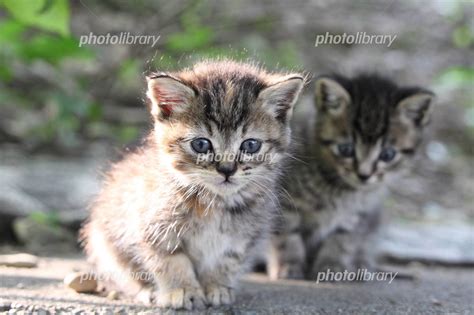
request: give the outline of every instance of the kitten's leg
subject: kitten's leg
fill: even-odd
[[[231,251],[227,251],[215,267],[211,270],[204,270],[200,271],[198,276],[202,285],[203,286],[207,301],[209,305],[216,306],[228,304],[232,304],[235,300],[235,288],[238,277],[244,268],[244,257],[247,255],[243,252]]]
[[[96,227],[95,223],[89,223],[82,232],[85,236],[86,242],[86,250],[88,254],[89,260],[94,266],[95,271],[98,273],[101,284],[108,290],[114,289],[126,295],[134,297],[139,301],[146,304],[150,303],[150,289],[145,282],[140,281],[132,276],[137,270],[131,266],[127,266],[126,259],[119,257],[111,244],[106,238],[102,229]]]
[[[279,223],[279,227],[277,227],[277,232],[273,235],[268,253],[267,266],[267,273],[272,280],[281,279],[300,279],[304,278],[304,274],[306,258],[306,252],[303,240],[301,235],[298,231],[300,226],[300,217],[296,211],[285,211],[283,220]]]
[[[348,271],[355,271],[361,268],[372,270],[375,266],[374,253],[370,250],[372,238],[375,234],[379,225],[379,221],[380,215],[378,210],[373,212],[361,215],[359,222],[352,230],[339,230],[330,235],[322,242],[320,247],[315,254],[314,260],[309,262],[310,268],[308,271],[308,278],[313,280],[317,278],[319,272],[325,272],[329,269],[335,272],[347,270]]]
[[[144,264],[148,270],[153,271],[155,282],[159,288],[155,294],[156,304],[160,307],[170,307],[176,309],[181,309],[183,308],[188,310],[205,308],[205,296],[200,284],[197,280],[192,262],[185,253],[178,251],[170,253],[150,247],[146,249],[145,253],[147,258]]]
[[[279,235],[274,235],[273,237],[269,255],[267,267],[269,276],[272,280],[281,279],[304,279],[304,271],[306,258],[305,257],[305,247],[301,235],[295,232],[295,233]]]

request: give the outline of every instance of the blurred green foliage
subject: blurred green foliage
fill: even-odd
[[[68,0],[42,0],[38,1],[20,0],[5,0],[0,3],[0,8],[7,11],[7,17],[0,21],[0,77],[3,88],[1,93],[2,99],[1,106],[10,107],[21,106],[28,110],[36,110],[40,118],[27,126],[14,136],[24,137],[29,144],[40,145],[53,142],[73,146],[77,139],[77,134],[83,123],[88,121],[93,117],[97,118],[97,105],[84,97],[86,91],[61,89],[46,82],[62,72],[61,63],[68,58],[91,59],[95,56],[91,50],[79,48],[77,39],[70,36],[70,9]],[[35,62],[43,63],[39,76],[45,75],[45,70],[51,78],[45,77],[40,80],[35,76],[38,82],[26,82],[19,74],[28,73]]]
[[[439,75],[435,79],[435,83],[437,90],[442,91],[450,90],[456,92],[456,100],[461,102],[460,105],[464,106],[466,110],[464,117],[464,121],[467,127],[467,134],[472,139],[474,136],[474,68],[471,66],[457,65],[452,65],[440,71]],[[455,49],[471,50],[474,45],[474,30],[472,22],[465,17],[464,10],[469,8],[469,2],[455,1],[449,2],[449,9],[446,13],[447,18],[456,26],[452,32],[451,37],[452,43]],[[472,146],[469,142],[469,150],[472,154]]]
[[[26,25],[40,28],[41,29],[57,33],[64,36],[68,36],[70,34],[69,23],[70,14],[69,9],[69,4],[67,0],[48,0],[42,1],[20,0],[3,0],[3,5],[16,20]]]
[[[238,29],[239,35],[243,37],[233,48],[222,33],[237,29],[231,17],[208,26],[204,21],[213,19],[209,3],[200,0],[190,1],[173,20],[171,30],[161,38],[154,52],[156,57],[146,63],[150,55],[126,55],[115,69],[107,69],[107,76],[116,78],[112,84],[102,82],[100,78],[92,78],[80,71],[76,73],[70,70],[71,63],[83,68],[89,65],[99,65],[103,47],[79,47],[77,38],[71,35],[70,24],[71,6],[76,4],[67,0],[2,0],[0,6],[0,106],[11,109],[21,107],[26,112],[35,114],[36,118],[21,112],[17,113],[19,121],[13,129],[14,138],[33,148],[48,148],[55,145],[65,149],[78,147],[85,141],[101,138],[126,143],[134,140],[147,125],[137,126],[104,119],[104,102],[126,102],[119,96],[106,94],[114,88],[141,95],[144,69],[153,70],[157,68],[165,70],[190,65],[197,59],[217,57],[229,57],[242,60],[255,57],[270,67],[288,67],[293,68],[301,66],[300,57],[294,44],[288,40],[281,40],[275,44],[269,39]],[[263,32],[272,33],[271,18],[254,21],[253,27]],[[131,11],[126,14],[144,14],[143,10],[148,10],[144,3],[131,6],[121,2],[118,6],[128,6]],[[78,6],[89,11],[90,7]],[[99,6],[108,4],[93,4]],[[0,142],[2,133],[0,129]]]
[[[29,218],[33,221],[38,224],[45,225],[53,227],[59,227],[60,223],[60,221],[59,216],[57,211],[47,212],[48,213],[37,211],[30,213]]]
[[[143,72],[157,69],[164,70],[187,66],[202,58],[227,57],[239,60],[254,59],[260,61],[269,67],[302,68],[301,52],[291,38],[275,38],[275,17],[270,14],[249,19],[249,24],[236,24],[232,14],[215,19],[211,4],[206,1],[196,0],[188,1],[169,21],[165,15],[157,19],[157,27],[167,30],[157,35],[162,36],[154,50],[130,47],[112,67],[103,60],[108,58],[106,47],[92,46],[79,47],[77,38],[72,35],[70,24],[71,7],[75,6],[89,14],[90,8],[67,0],[0,0],[0,107],[7,109],[20,108],[25,111],[17,114],[20,120],[13,129],[14,137],[19,141],[36,148],[55,146],[74,148],[96,139],[127,143],[133,140],[147,127],[147,123],[128,123],[126,118],[122,121],[109,113],[122,106],[142,106]],[[441,89],[460,89],[467,94],[466,102],[467,110],[474,117],[473,68],[453,64],[440,72],[435,82]],[[474,35],[470,21],[466,20],[461,3],[456,2],[446,17],[454,27],[450,39],[453,49],[471,49],[474,44]],[[108,5],[125,14],[142,16],[153,7],[149,2],[106,1],[87,4],[103,10],[109,10]],[[474,119],[467,123],[474,130]],[[28,113],[33,113],[38,117],[30,119]],[[2,141],[2,131],[0,126],[0,141]],[[95,72],[91,68],[102,69]]]

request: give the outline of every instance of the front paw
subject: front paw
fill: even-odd
[[[205,290],[207,302],[210,305],[214,306],[227,305],[232,304],[235,300],[235,296],[234,289],[224,286],[216,284],[212,284],[207,286],[206,286]]]
[[[183,288],[178,288],[162,291],[159,290],[156,298],[156,302],[157,306],[165,308],[181,309],[192,310],[200,310],[205,309],[206,305],[206,300],[204,294],[201,288],[191,287],[185,287]]]

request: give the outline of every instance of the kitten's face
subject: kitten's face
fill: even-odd
[[[316,101],[318,105],[317,137],[321,145],[325,166],[335,171],[344,182],[354,188],[370,187],[395,176],[402,170],[406,169],[407,163],[412,157],[419,143],[423,126],[429,121],[429,112],[432,94],[420,89],[400,89],[388,81],[375,77],[362,77],[351,81],[347,80],[341,83],[335,80],[327,78],[320,79],[316,84]]]
[[[275,179],[280,173],[281,163],[289,143],[290,135],[288,123],[292,108],[302,87],[303,80],[301,76],[283,76],[271,83],[265,81],[265,76],[254,68],[241,67],[236,64],[223,64],[230,67],[227,72],[224,67],[208,66],[192,73],[179,73],[174,79],[166,75],[149,80],[149,96],[153,103],[154,110],[156,138],[162,148],[161,159],[172,168],[177,180],[184,186],[200,187],[222,196],[232,195],[242,190],[265,185],[266,181]]]

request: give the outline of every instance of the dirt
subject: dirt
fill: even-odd
[[[209,309],[200,313],[215,314],[473,314],[474,276],[473,269],[432,267],[420,265],[412,265],[403,271],[415,275],[415,280],[396,279],[391,283],[386,282],[330,283],[316,283],[316,281],[283,281],[271,282],[262,274],[250,274],[245,277],[233,306]],[[87,269],[87,265],[81,256],[69,258],[59,258],[45,257],[41,258],[37,268],[22,268],[0,267],[0,313],[9,314],[28,314],[36,312],[38,314],[57,313],[80,314],[86,313],[111,314],[145,313],[152,314],[173,312],[139,304],[126,299],[113,300],[98,295],[77,293],[63,285],[63,278],[70,272]]]

